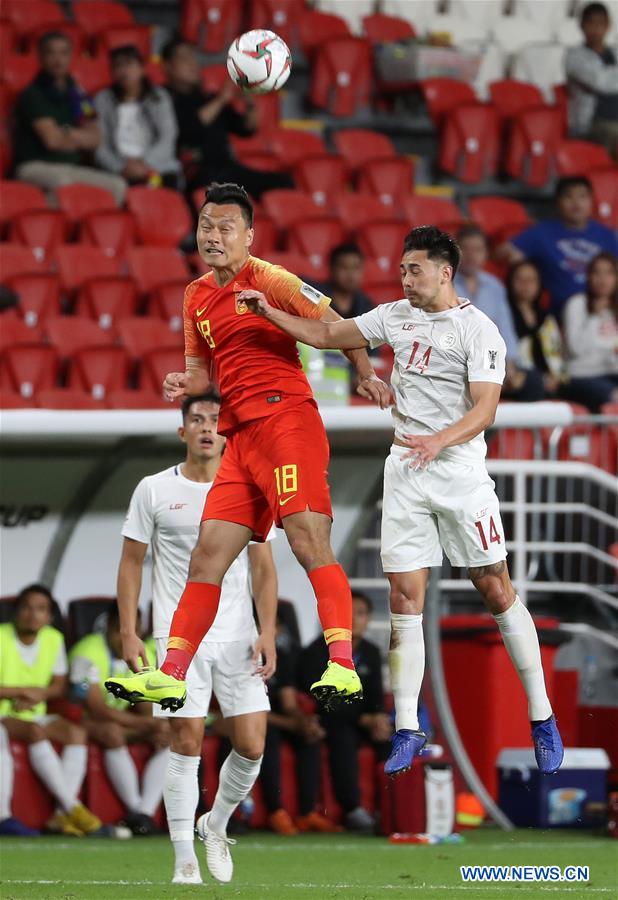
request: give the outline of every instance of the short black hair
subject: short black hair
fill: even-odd
[[[200,212],[207,203],[213,203],[218,205],[227,204],[235,204],[239,206],[248,228],[253,228],[253,205],[245,188],[235,183],[220,183],[214,182],[205,187],[205,197]]]
[[[178,35],[175,35],[164,44],[161,49],[160,54],[161,57],[164,62],[168,62],[172,60],[178,48],[182,46],[188,46],[195,50],[195,46],[192,43]]]
[[[367,612],[371,615],[373,612],[373,603],[371,599],[364,593],[356,590],[352,590],[352,600],[356,599],[364,602],[367,608]]]
[[[109,60],[111,65],[123,61],[136,61],[143,65],[144,61],[143,57],[139,49],[134,45],[128,44],[113,48],[109,53]]]
[[[60,30],[45,32],[39,39],[37,45],[37,49],[39,56],[46,50],[49,44],[56,40],[63,40],[73,47],[73,42],[70,36]]]
[[[405,236],[403,254],[415,250],[425,250],[429,259],[436,260],[449,264],[453,270],[453,277],[456,273],[461,259],[461,251],[452,235],[434,226],[423,225],[413,229]]]
[[[183,422],[185,421],[192,405],[198,402],[203,402],[221,404],[221,397],[217,390],[213,388],[199,395],[187,396],[183,401],[181,407],[181,411]]]
[[[352,242],[338,244],[331,251],[329,257],[329,267],[332,268],[339,260],[341,258],[348,255],[355,255],[364,261],[364,254],[358,245]]]
[[[572,188],[578,186],[584,186],[592,195],[593,189],[590,180],[584,175],[573,175],[560,178],[556,184],[554,195],[555,201],[559,200],[562,196]]]
[[[609,12],[607,8],[603,3],[597,2],[592,2],[583,7],[580,14],[580,24],[583,25],[588,19],[594,15],[603,15],[609,23]]]
[[[53,613],[53,605],[54,603],[53,596],[49,588],[45,585],[41,583],[32,583],[22,588],[16,597],[14,611],[16,615],[17,613],[28,597],[32,593],[39,593],[45,595],[49,602],[49,609],[50,613]]]
[[[480,226],[472,222],[462,225],[457,234],[457,242],[460,244],[462,240],[471,237],[481,237],[487,245],[487,236]]]

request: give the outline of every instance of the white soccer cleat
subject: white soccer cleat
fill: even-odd
[[[213,878],[222,883],[227,883],[231,881],[233,876],[233,862],[229,847],[235,844],[235,840],[219,834],[208,828],[209,812],[198,819],[196,829],[199,838],[204,842],[208,869]]]
[[[198,863],[197,861],[186,863],[175,870],[172,882],[174,884],[203,884]]]

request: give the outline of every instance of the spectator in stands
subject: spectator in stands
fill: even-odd
[[[0,724],[0,836],[21,837],[28,837],[37,836],[39,832],[26,826],[22,821],[12,815],[12,801],[14,778],[14,769],[8,734],[4,726]]]
[[[102,140],[95,153],[96,161],[102,168],[121,176],[130,184],[147,184],[154,187],[162,186],[177,188],[181,167],[176,155],[177,124],[169,94],[164,89],[154,85],[146,75],[143,58],[137,47],[128,45],[115,48],[110,53],[112,85],[97,94],[94,101],[102,133]]]
[[[328,281],[319,286],[321,291],[332,299],[332,308],[343,318],[351,318],[370,311],[374,306],[370,299],[361,289],[364,267],[364,256],[358,245],[351,243],[335,246],[330,253],[329,262],[329,276]]]
[[[596,221],[592,220],[593,204],[592,186],[586,176],[572,176],[559,179],[555,192],[557,218],[539,222],[528,228],[515,238],[499,247],[496,256],[510,265],[526,258],[536,263],[540,270],[544,288],[550,293],[550,311],[560,320],[564,305],[573,294],[579,293],[585,288],[587,264],[599,253],[605,250],[618,255],[618,238],[612,230]]]
[[[467,298],[495,323],[506,344],[506,375],[502,395],[509,399],[525,402],[530,402],[542,399],[544,395],[542,376],[534,367],[526,369],[522,364],[511,310],[509,306],[504,285],[493,275],[484,269],[488,259],[488,246],[486,236],[476,224],[467,224],[460,229],[457,239],[461,249],[461,261],[453,283],[459,296]]]
[[[567,363],[570,379],[565,390],[565,396],[572,401],[582,403],[595,412],[606,402],[618,402],[618,262],[615,256],[609,253],[600,253],[589,264],[586,291],[573,296],[566,305],[564,316],[564,331],[567,350]]]
[[[393,726],[385,710],[382,677],[382,661],[378,647],[364,637],[368,627],[372,611],[371,599],[358,592],[354,592],[352,632],[353,659],[363,686],[363,700],[332,712],[323,712],[321,717],[329,753],[331,776],[336,797],[344,812],[344,824],[347,830],[370,833],[374,830],[374,817],[361,805],[358,758],[358,751],[362,741],[369,741],[374,748],[378,759],[383,761],[388,755]],[[317,679],[327,662],[327,649],[321,636],[303,650],[299,658],[298,683],[301,690],[308,693],[311,683]]]
[[[107,189],[112,193],[119,204],[123,201],[126,188],[124,180],[118,176],[100,171],[88,165],[88,159],[100,144],[101,136],[92,102],[70,74],[72,47],[70,39],[60,32],[48,32],[41,37],[38,46],[41,69],[33,81],[19,96],[16,107],[15,172],[18,179],[34,184],[51,193],[62,185],[82,182]]]
[[[542,375],[546,397],[555,397],[566,377],[560,329],[554,316],[547,312],[542,306],[543,292],[539,270],[534,263],[524,260],[510,268],[507,278],[507,294],[519,343],[519,354],[522,366],[527,369],[536,368]]]
[[[569,94],[569,128],[572,136],[585,138],[603,145],[618,161],[618,52],[605,44],[610,25],[608,9],[603,3],[593,2],[582,8],[580,22],[585,40],[581,46],[568,48],[566,56],[566,70]]]
[[[0,719],[10,738],[27,743],[30,762],[37,775],[58,803],[58,809],[46,826],[47,830],[70,835],[96,834],[102,827],[101,821],[79,802],[78,798],[86,772],[87,758],[87,736],[84,728],[57,715],[48,715],[47,702],[64,697],[67,685],[67,658],[62,633],[51,626],[52,616],[52,598],[48,588],[39,584],[31,584],[22,590],[15,601],[14,621],[0,625]],[[51,742],[62,744],[63,752],[59,757]]]
[[[295,685],[295,657],[297,649],[278,614],[277,621],[277,670],[268,683],[271,711],[268,715],[268,727],[260,777],[264,799],[269,816],[270,827],[281,835],[296,835],[299,830],[328,832],[340,830],[332,822],[314,809],[319,789],[320,765],[320,746],[326,734],[314,712],[308,712],[300,705]],[[284,809],[281,792],[280,750],[283,739],[295,750],[300,817],[295,824],[288,810]]]
[[[178,140],[179,154],[184,166],[189,189],[206,185],[213,181],[242,184],[255,199],[259,199],[264,192],[276,188],[289,188],[294,186],[289,176],[276,172],[259,171],[243,165],[234,158],[228,135],[250,136],[255,133],[257,125],[257,109],[251,96],[244,96],[245,112],[238,112],[231,102],[239,93],[230,80],[226,79],[220,93],[207,93],[201,89],[199,60],[195,48],[181,39],[174,39],[163,46],[162,55],[167,75],[167,88],[172,98],[178,125]]]
[[[69,658],[72,696],[84,703],[87,716],[83,723],[87,730],[89,738],[101,746],[107,774],[119,798],[127,810],[123,820],[135,835],[150,835],[157,831],[153,817],[162,800],[169,749],[169,725],[167,719],[153,716],[151,703],[132,707],[125,701],[116,699],[104,689],[104,681],[113,674],[126,674],[128,668],[122,657],[118,606],[113,603],[108,614],[105,634],[93,633],[82,638],[71,650]],[[134,739],[149,743],[154,751],[145,767],[141,781],[127,745]],[[151,665],[156,665],[156,652],[152,639],[145,643]]]

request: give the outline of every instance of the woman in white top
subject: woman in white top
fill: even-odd
[[[594,411],[605,403],[618,401],[618,261],[613,254],[604,252],[597,255],[588,266],[587,292],[572,296],[566,305],[563,317],[564,334],[567,351],[567,364],[570,380],[564,392],[568,399],[584,404]]]

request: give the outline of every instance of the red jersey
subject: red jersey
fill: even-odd
[[[244,302],[237,300],[238,293],[249,288],[263,293],[271,305],[294,315],[320,320],[331,299],[282,268],[252,256],[229,284],[219,288],[211,272],[190,283],[185,291],[184,312],[185,356],[189,358],[202,358],[218,383],[223,400],[219,421],[219,433],[226,434],[242,423],[270,415],[313,396],[310,386],[303,372],[295,340],[263,318],[252,314]]]

